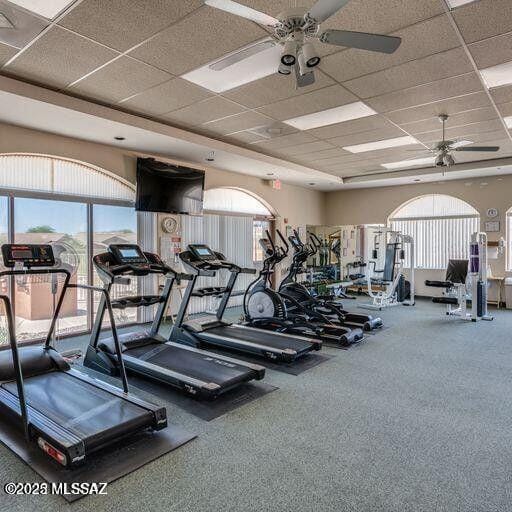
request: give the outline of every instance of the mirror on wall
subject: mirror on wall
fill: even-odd
[[[308,269],[313,278],[323,276],[330,279],[339,280],[341,269],[340,263],[342,258],[343,251],[341,241],[341,230],[340,226],[325,226],[309,225],[306,227],[307,235],[307,241],[315,251],[308,259],[307,263]]]
[[[308,259],[308,269],[312,277],[323,275],[335,280],[351,280],[353,274],[364,273],[366,265],[357,266],[358,262],[367,263],[372,260],[372,251],[377,234],[381,229],[381,225],[359,225],[315,226],[307,226],[308,242],[312,244],[312,237],[316,242],[317,252]],[[374,262],[379,267],[379,262]]]

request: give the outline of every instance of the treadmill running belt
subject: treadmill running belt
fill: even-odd
[[[232,325],[230,326],[220,326],[207,329],[204,334],[212,334],[254,343],[278,349],[292,349],[299,353],[312,350],[312,343],[304,340],[295,338],[288,336],[280,336],[269,331],[248,329]]]
[[[207,355],[191,351],[185,348],[181,348],[158,343],[130,349],[125,351],[124,355],[133,357],[152,364],[195,378],[204,382],[220,384],[223,387],[247,380],[248,373],[252,373],[245,366],[241,366],[218,359],[212,354]],[[125,361],[128,369],[130,367],[129,361]],[[217,360],[218,364],[214,364]]]
[[[93,442],[96,435],[109,433],[122,432],[127,428],[144,424],[147,420],[148,412],[132,403],[78,379],[66,373],[56,371],[27,378],[24,383],[27,403],[33,408],[80,437],[87,442],[88,437]],[[1,385],[8,391],[17,397],[17,388],[14,381]]]

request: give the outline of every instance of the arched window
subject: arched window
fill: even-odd
[[[203,205],[204,214],[200,216],[182,216],[182,242],[185,247],[191,243],[204,243],[225,255],[227,259],[242,267],[258,267],[263,259],[263,252],[259,243],[260,239],[265,235],[265,230],[271,227],[272,213],[262,200],[242,190],[231,188],[214,188],[205,191]],[[241,274],[237,279],[234,292],[228,306],[239,306],[242,302],[243,292],[255,276],[248,274]],[[189,313],[197,313],[207,311],[217,306],[209,300],[202,298],[193,298]],[[226,283],[227,276],[220,271],[215,278],[203,278],[198,286],[221,286]]]
[[[213,188],[205,191],[203,207],[205,211],[240,214],[245,214],[253,216],[270,217],[273,215],[263,202],[246,192],[238,189],[228,188]]]
[[[445,269],[450,258],[467,258],[469,254],[469,246],[472,233],[479,231],[480,218],[477,210],[462,200],[451,196],[439,194],[431,194],[413,199],[402,205],[390,215],[388,222],[391,228],[413,237],[416,249],[416,268],[435,269]]]
[[[263,251],[258,241],[265,235],[265,230],[269,228],[272,217],[272,213],[266,205],[261,200],[242,190],[231,188],[213,188],[205,191],[204,196],[203,208],[207,212],[215,213],[223,215],[248,216],[253,217],[252,226],[252,258],[253,262],[259,262],[263,261]]]
[[[16,243],[51,243],[63,250],[68,264],[72,264],[72,282],[84,284],[100,284],[94,277],[90,263],[91,255],[103,251],[111,243],[136,243],[138,239],[138,225],[142,227],[140,231],[144,234],[151,222],[143,215],[137,216],[133,206],[135,195],[134,185],[110,172],[91,165],[65,158],[34,154],[0,154],[0,244],[11,240]],[[11,293],[16,307],[16,328],[19,341],[31,341],[45,336],[44,326],[52,313],[51,289],[49,282],[30,288],[18,284],[10,288],[4,279],[0,284],[3,293]],[[67,295],[57,327],[57,334],[64,335],[88,331],[92,324],[98,296],[92,296],[84,289],[71,289]],[[136,312],[129,312],[121,321],[131,322],[139,320]],[[5,334],[0,332],[0,345],[7,342]],[[136,293],[137,283],[135,279],[129,292]],[[118,290],[113,290],[114,297]]]
[[[125,180],[100,168],[72,160],[44,155],[20,154],[2,154],[0,158],[0,189],[32,191],[42,193],[77,196],[117,201],[126,201],[133,202],[135,197],[135,186]]]

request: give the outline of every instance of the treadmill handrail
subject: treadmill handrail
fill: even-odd
[[[156,255],[152,253],[144,252],[145,257],[149,256],[148,261],[143,267],[131,263],[127,263],[111,265],[106,265],[101,262],[105,255],[111,256],[110,252],[106,253],[101,253],[93,257],[93,264],[97,267],[105,274],[109,277],[111,281],[127,272],[132,272],[134,276],[153,274],[161,274],[165,276],[170,275],[179,280],[190,280],[191,278],[188,274],[179,272],[162,261],[157,262]]]
[[[123,386],[123,390],[125,393],[129,393],[129,386],[125,367],[122,355],[122,351],[115,322],[110,296],[108,292],[105,288],[81,284],[68,284],[68,288],[79,288],[99,292],[104,295],[106,305],[109,317],[109,321],[111,325],[111,329],[119,365],[120,372]]]
[[[11,269],[0,271],[0,277],[7,276],[25,275],[56,274],[60,273],[65,275],[70,278],[71,276],[70,272],[66,269],[60,268],[38,268],[32,269]]]
[[[5,295],[0,295],[0,299],[4,304],[5,312],[7,320],[10,346],[12,354],[13,364],[16,376],[16,381],[19,403],[25,438],[28,442],[30,440],[29,423],[26,399],[24,389],[23,376],[20,359],[19,358],[19,353],[16,341],[15,330],[11,302],[9,297]]]

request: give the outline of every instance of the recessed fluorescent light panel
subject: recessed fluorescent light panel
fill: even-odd
[[[493,88],[512,83],[512,61],[494,66],[480,70],[480,73],[486,84],[488,88]]]
[[[447,0],[447,2],[448,6],[452,9],[471,3],[475,2],[477,0]]]
[[[53,19],[55,17],[67,7],[77,0],[9,0],[10,2],[19,6],[27,10],[49,19]]]
[[[512,129],[512,116],[508,116],[510,117],[505,117],[504,120],[506,124],[509,129]]]
[[[418,166],[423,165],[434,165],[434,157],[427,157],[425,158],[414,159],[382,164],[381,165],[385,168],[389,170],[403,169],[405,168]]]
[[[397,147],[414,144],[417,144],[418,142],[413,136],[409,136],[402,137],[378,141],[343,147],[343,149],[352,153],[360,153],[379,150],[384,149]]]
[[[362,102],[357,102],[345,105],[314,113],[294,118],[285,121],[283,122],[300,130],[307,130],[320,127],[374,115],[378,114],[374,110]]]
[[[281,53],[281,46],[277,44],[270,38],[265,39],[242,48],[228,54],[223,57],[185,74],[180,77],[216,93],[223,92],[270,75],[276,73]]]

